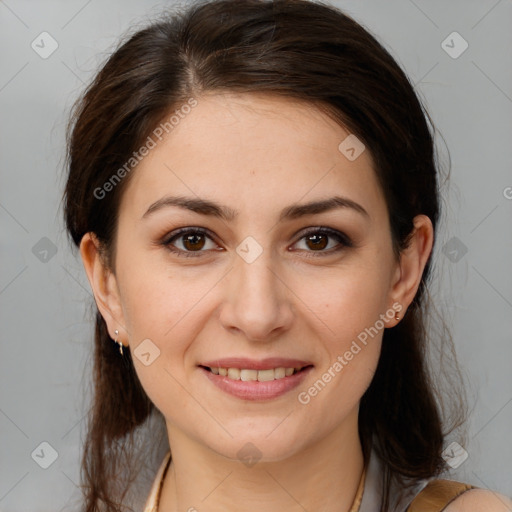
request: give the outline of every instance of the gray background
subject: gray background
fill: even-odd
[[[173,2],[76,0],[48,1],[9,0],[0,4],[0,156],[1,172],[0,205],[1,244],[0,291],[1,350],[0,365],[0,507],[1,512],[67,510],[78,495],[80,449],[88,394],[88,368],[92,339],[90,316],[91,293],[78,255],[71,251],[63,230],[59,205],[63,184],[64,130],[69,108],[120,35],[132,25],[140,26]],[[406,69],[444,138],[452,160],[451,182],[443,187],[445,219],[439,238],[434,303],[450,322],[460,362],[466,375],[472,415],[468,425],[467,460],[449,476],[512,495],[512,375],[512,277],[510,266],[512,251],[511,223],[512,195],[512,0],[394,0],[349,0],[334,2],[370,29]],[[470,44],[465,52],[453,59],[441,44],[455,30]],[[46,30],[60,46],[45,60],[30,46]],[[51,466],[44,470],[31,455],[44,442],[48,442],[59,455]],[[451,38],[446,42],[456,53],[462,49],[461,40]],[[446,147],[439,138],[441,161],[448,162]]]

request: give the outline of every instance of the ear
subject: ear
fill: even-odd
[[[106,322],[110,337],[121,342],[126,346],[127,335],[121,303],[119,291],[115,274],[106,266],[103,255],[100,250],[100,244],[94,233],[88,233],[83,236],[80,245],[80,252],[87,276],[94,294],[95,300],[99,311]],[[118,330],[119,334],[114,333]]]
[[[402,317],[413,300],[420,285],[424,269],[432,250],[433,245],[434,233],[432,223],[429,217],[425,215],[418,215],[413,220],[414,228],[410,238],[409,245],[402,251],[398,265],[393,279],[391,295],[393,300],[399,303],[402,307],[400,316]],[[395,319],[394,322],[399,323]]]

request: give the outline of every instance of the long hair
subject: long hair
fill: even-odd
[[[126,174],[104,198],[96,192],[127,162],[161,121],[189,99],[207,91],[265,92],[310,102],[360,139],[370,151],[388,209],[393,247],[397,256],[407,246],[415,215],[427,214],[436,230],[440,214],[438,175],[433,124],[405,73],[376,38],[350,17],[329,5],[305,0],[217,0],[193,4],[184,11],[166,15],[126,39],[108,59],[74,107],[68,128],[67,181],[64,196],[65,220],[70,237],[77,247],[85,233],[94,232],[100,241],[106,264],[114,271],[117,216],[121,194],[135,171]],[[432,261],[428,260],[418,292],[401,323],[384,332],[380,358],[373,380],[361,399],[359,414],[359,433],[366,463],[373,447],[383,463],[384,496],[380,510],[389,511],[391,483],[395,480],[401,488],[440,474],[445,467],[441,449],[447,432],[463,423],[463,400],[459,390],[451,410],[455,419],[451,425],[444,425],[440,394],[435,386],[426,361],[431,330],[426,328],[427,290]],[[100,314],[96,312],[94,363],[94,393],[82,463],[85,511],[119,512],[132,480],[119,484],[118,471],[133,464],[137,450],[136,433],[156,411],[137,378],[129,351],[121,359]],[[452,342],[441,328],[440,341],[445,344]]]

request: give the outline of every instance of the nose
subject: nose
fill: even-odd
[[[225,329],[244,337],[249,340],[262,342],[271,341],[280,336],[290,328],[293,320],[293,294],[289,286],[280,274],[278,266],[273,262],[269,251],[265,249],[256,260],[249,263],[242,258],[237,256],[235,260],[234,267],[227,277],[228,281],[225,299],[220,315],[220,319]]]

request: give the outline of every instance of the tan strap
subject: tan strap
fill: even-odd
[[[456,498],[467,491],[476,488],[472,485],[450,480],[437,479],[429,482],[426,486],[414,499],[407,509],[407,512],[441,512]]]

